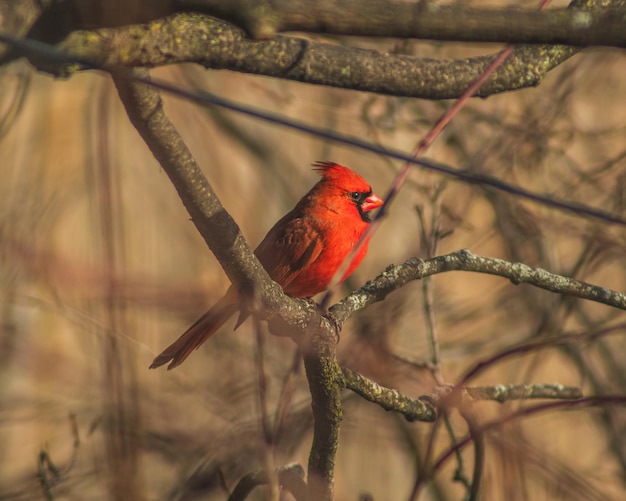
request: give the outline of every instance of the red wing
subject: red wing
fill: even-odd
[[[319,231],[310,222],[303,218],[297,218],[287,222],[283,217],[270,231],[257,248],[255,252],[260,261],[266,269],[271,278],[282,286],[283,290],[288,294],[294,289],[289,287],[306,267],[317,260],[323,249],[323,242]]]

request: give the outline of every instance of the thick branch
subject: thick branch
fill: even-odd
[[[308,483],[312,501],[332,501],[334,486],[334,468],[339,436],[339,429],[342,416],[341,393],[339,383],[341,379],[340,369],[335,356],[336,340],[331,334],[330,325],[324,318],[322,325],[311,333],[307,346],[303,347],[305,368],[312,399],[312,407],[314,419],[314,428],[313,441],[309,458],[308,473]]]
[[[235,222],[221,205],[211,186],[180,136],[165,114],[158,91],[144,84],[132,82],[122,73],[113,75],[114,82],[131,121],[165,171],[172,182],[198,230],[223,266],[231,281],[241,288],[252,290],[257,287],[270,285],[266,277],[263,277],[262,266],[254,259],[253,254]],[[147,72],[142,72],[142,76],[147,76]]]
[[[107,28],[73,32],[59,45],[73,54],[94,61],[97,65],[154,66],[192,61],[213,69],[225,69],[310,83],[391,95],[435,99],[456,98],[482,72],[492,59],[491,55],[459,60],[433,60],[366,50],[284,36],[261,42],[249,40],[242,30],[220,20],[195,12],[183,12],[142,24],[121,23],[116,19],[108,20]],[[476,10],[457,5],[444,7],[431,2],[393,3],[370,0],[365,3],[340,0],[313,3],[306,1],[195,1],[173,1],[171,8],[177,10],[203,10],[239,23],[264,39],[278,30],[292,29],[377,36],[416,36],[433,39],[514,42],[561,43],[584,45],[591,43],[611,43],[623,47],[626,33],[621,27],[626,0],[579,0],[571,4],[593,10],[560,9],[542,13],[531,11],[516,12]],[[538,85],[548,72],[576,53],[579,49],[557,45],[520,47],[481,89],[478,95],[483,97],[502,92]],[[69,12],[69,22],[57,14],[48,16],[49,31],[58,28],[54,36],[30,33],[40,39],[54,43],[69,30],[57,27],[83,18],[82,12]],[[162,5],[153,15],[168,12],[168,6]],[[600,3],[613,9],[608,13],[596,6]],[[77,70],[67,67],[61,73]]]
[[[164,113],[161,100],[156,90],[146,85],[130,81],[122,75],[118,74],[113,76],[119,93],[131,120],[172,181],[198,229],[235,285],[241,290],[250,292],[257,291],[256,297],[262,300],[264,309],[269,311],[270,320],[291,321],[300,326],[309,324],[311,317],[312,306],[284,295],[279,286],[272,282],[248,246],[235,223],[221,205],[215,194],[181,138]],[[323,319],[320,325],[314,328],[303,349],[305,366],[311,392],[314,421],[314,434],[309,463],[308,480],[312,500],[332,501],[335,456],[338,444],[339,426],[341,419],[341,400],[339,384],[339,370],[335,357],[335,343],[334,331],[327,320]],[[271,315],[271,309],[276,310],[275,315]]]
[[[237,225],[221,204],[203,173],[175,128],[164,113],[161,99],[157,91],[148,85],[132,81],[123,72],[113,75],[120,97],[132,122],[172,182],[198,230],[234,285],[243,293],[261,300],[265,311],[270,317],[279,315],[291,324],[306,325],[314,310],[311,306],[285,295],[280,287],[271,280],[243,237]],[[147,78],[147,71],[141,75]]]
[[[451,271],[467,271],[495,275],[507,278],[515,284],[527,283],[552,292],[597,302],[621,309],[626,310],[626,297],[623,293],[552,273],[540,268],[533,268],[524,264],[508,262],[500,259],[477,256],[465,249],[423,261],[413,257],[400,266],[390,266],[374,280],[367,283],[360,289],[352,293],[331,308],[330,313],[339,326],[355,312],[363,309],[374,302],[382,301],[387,295],[410,281],[420,279],[440,273]]]
[[[261,42],[247,39],[241,29],[202,14],[186,13],[176,15],[147,24],[72,33],[58,46],[70,53],[103,66],[151,67],[168,64],[192,62],[214,69],[225,69],[315,84],[394,95],[435,99],[457,98],[475,78],[482,73],[492,59],[491,55],[459,60],[435,60],[354,48],[284,36]],[[481,89],[479,95],[484,97],[496,93],[538,85],[546,73],[576,53],[578,49],[567,47],[541,47],[520,47]],[[65,68],[66,73],[76,68]]]
[[[372,37],[408,38],[466,42],[493,42],[519,44],[561,44],[581,46],[600,45],[626,47],[626,31],[624,27],[624,0],[607,2],[609,9],[582,10],[567,8],[544,10],[511,8],[501,9],[474,8],[460,4],[442,5],[435,1],[407,2],[376,0],[340,0],[317,2],[306,0],[274,0],[270,1],[248,0],[175,0],[175,8],[186,8],[207,13],[241,26],[254,38],[267,39],[280,32],[294,31]],[[571,6],[590,7],[600,2],[574,1]]]

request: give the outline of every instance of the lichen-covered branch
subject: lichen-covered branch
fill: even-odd
[[[102,66],[151,67],[175,63],[192,62],[213,69],[225,69],[315,84],[394,95],[432,99],[445,99],[458,97],[484,70],[492,59],[491,55],[462,59],[427,59],[398,54],[391,54],[328,43],[321,43],[294,37],[280,36],[264,41],[255,41],[247,38],[241,29],[219,20],[197,13],[181,13],[145,24],[86,31],[74,31],[57,47]],[[484,97],[496,93],[538,85],[546,73],[576,53],[578,49],[561,46],[520,47],[481,89],[479,95]],[[76,70],[66,67],[61,73]]]
[[[224,208],[182,138],[164,113],[162,102],[157,90],[148,85],[131,81],[126,72],[112,74],[121,100],[125,107],[131,121],[172,182],[198,230],[218,259],[233,282],[242,287],[247,283],[248,290],[254,289],[253,280],[260,286],[264,281],[261,273],[262,267],[253,257],[252,251],[241,234],[237,225]],[[147,77],[147,71],[143,71],[140,76]]]
[[[536,384],[512,384],[508,385],[498,384],[490,386],[458,386],[450,384],[439,386],[430,394],[420,397],[425,401],[436,406],[450,406],[461,407],[464,402],[475,401],[495,401],[501,403],[512,400],[552,399],[557,400],[576,400],[584,397],[580,388],[553,383],[538,383]]]
[[[440,386],[431,394],[415,399],[410,398],[395,389],[387,388],[348,368],[342,367],[342,386],[351,390],[367,400],[378,405],[388,411],[394,411],[400,413],[410,422],[416,421],[433,422],[436,417],[436,408],[440,405],[450,405],[459,406],[465,398],[472,401],[487,400],[493,400],[501,403],[510,400],[547,399],[571,400],[583,397],[579,388],[555,384],[501,385],[473,387],[456,387],[452,385]]]
[[[382,301],[387,295],[412,280],[417,280],[440,273],[452,271],[462,271],[482,273],[500,276],[508,279],[515,284],[526,283],[548,291],[597,302],[620,309],[626,310],[626,294],[613,290],[584,282],[519,263],[509,262],[501,259],[478,256],[465,249],[425,260],[413,258],[398,266],[390,266],[374,280],[366,283],[363,287],[349,295],[330,309],[330,313],[336,323],[340,326],[354,313],[363,309],[374,302]]]
[[[464,392],[470,397],[475,400],[493,400],[501,403],[510,400],[541,399],[551,399],[568,400],[581,398],[583,395],[579,388],[552,383],[552,384],[505,385],[470,387],[464,388]]]
[[[418,421],[433,422],[437,416],[434,407],[429,403],[416,399],[409,398],[396,390],[384,387],[354,371],[342,366],[342,385],[369,401],[377,404],[384,409],[388,411],[395,411],[401,413],[409,422]]]
[[[623,9],[626,4],[623,0],[606,2],[591,11],[568,8],[555,8],[547,10],[512,8],[480,8],[461,4],[445,5],[435,1],[407,2],[376,0],[311,2],[307,0],[274,0],[270,1],[248,0],[175,0],[175,8],[187,8],[207,13],[241,26],[254,38],[267,39],[281,32],[291,31],[372,37],[409,38],[449,41],[514,43],[518,44],[540,43],[547,44],[626,46],[626,32],[623,28]],[[596,7],[599,1],[576,1],[571,3],[570,7]]]
[[[285,296],[279,286],[271,281],[248,246],[235,223],[222,206],[182,139],[165,114],[157,91],[148,85],[131,81],[123,74],[113,74],[120,97],[132,122],[172,181],[198,229],[234,284],[241,290],[251,292],[257,290],[256,294],[270,320],[285,322],[292,326],[293,338],[301,342],[312,401],[314,420],[314,434],[309,463],[308,482],[312,500],[331,501],[333,496],[334,467],[341,417],[340,373],[335,357],[336,338],[333,326],[325,319],[310,329],[307,338],[296,335],[304,332],[303,325],[311,324],[313,305]]]
[[[332,501],[333,497],[335,472],[335,461],[338,445],[340,424],[342,417],[342,408],[340,383],[341,377],[340,369],[335,356],[337,338],[332,335],[329,322],[323,318],[319,328],[312,329],[307,339],[307,345],[301,346],[306,374],[312,398],[312,408],[314,420],[313,439],[309,458],[308,473],[308,484],[312,501]]]
[[[428,59],[399,54],[391,54],[288,36],[273,36],[277,31],[292,30],[376,36],[418,37],[427,39],[578,44],[602,43],[623,46],[626,33],[622,28],[620,13],[626,9],[626,0],[575,0],[571,5],[590,10],[556,9],[543,13],[527,10],[512,16],[510,12],[473,9],[459,5],[439,7],[435,2],[399,3],[374,1],[362,2],[262,2],[243,0],[236,2],[175,0],[169,6],[162,2],[155,8],[123,15],[124,9],[118,9],[121,19],[109,16],[86,16],[90,12],[73,12],[70,3],[62,12],[34,9],[40,18],[29,35],[41,40],[55,43],[64,37],[59,47],[77,56],[104,66],[150,67],[191,61],[212,69],[225,69],[309,83],[391,95],[435,99],[456,98],[482,73],[492,59],[492,55],[461,59]],[[476,95],[483,96],[538,85],[548,72],[579,51],[576,47],[560,45],[519,46]],[[245,27],[262,41],[249,39],[243,29],[201,12],[221,16]],[[60,75],[76,71],[77,67],[55,68]],[[84,30],[86,23],[93,28]],[[116,12],[113,8],[103,13]]]
[[[237,225],[221,204],[205,176],[188,149],[182,138],[164,113],[162,102],[157,90],[148,85],[130,80],[126,72],[113,73],[113,78],[122,101],[132,122],[172,182],[198,230],[234,285],[244,294],[248,294],[262,302],[264,312],[270,319],[277,316],[291,325],[306,325],[313,314],[313,307],[304,301],[300,301],[285,295],[280,287],[271,280],[245,240]],[[141,76],[147,79],[147,71]]]

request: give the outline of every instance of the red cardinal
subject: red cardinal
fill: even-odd
[[[294,297],[309,298],[327,289],[334,276],[364,233],[370,221],[370,211],[383,205],[383,200],[373,193],[371,188],[362,177],[346,167],[330,162],[316,162],[315,169],[321,172],[322,179],[300,200],[296,206],[273,226],[255,251],[256,256],[274,281],[281,285],[285,293]],[[207,312],[173,343],[154,359],[150,368],[155,368],[169,362],[168,370],[178,366],[196,349],[218,330],[239,309],[238,292],[232,285],[227,293]],[[340,281],[345,280],[357,267],[366,255],[369,242],[365,242],[354,257]]]

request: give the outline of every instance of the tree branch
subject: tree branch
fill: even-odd
[[[303,348],[305,369],[312,398],[312,407],[314,419],[313,441],[309,458],[308,473],[308,482],[312,501],[332,501],[333,497],[335,468],[335,459],[338,446],[340,424],[342,417],[342,407],[340,385],[341,375],[335,352],[337,338],[331,335],[330,325],[326,319],[322,319],[323,324],[326,324],[326,328],[316,328],[308,338],[308,345]]]
[[[386,388],[356,372],[344,367],[341,368],[343,377],[342,382],[342,386],[351,390],[367,400],[377,404],[384,409],[388,411],[392,410],[403,414],[409,422],[417,421],[434,422],[436,417],[436,412],[431,403],[425,402],[418,399],[412,399],[393,389]]]
[[[165,114],[157,91],[148,85],[132,82],[121,74],[113,74],[114,81],[131,120],[173,183],[198,229],[235,286],[259,299],[265,316],[272,322],[288,322],[293,339],[300,342],[311,393],[314,419],[314,434],[309,463],[308,480],[313,500],[331,501],[333,495],[334,467],[341,417],[341,398],[339,384],[339,370],[335,357],[336,338],[330,322],[324,318],[316,326],[312,322],[313,315],[320,318],[314,308],[305,301],[286,296],[278,285],[271,281],[243,238],[236,224],[223,207],[181,138]],[[312,326],[306,339],[301,336],[308,324]]]
[[[464,388],[463,391],[470,397],[475,400],[492,400],[501,403],[511,400],[540,399],[548,399],[571,400],[582,398],[583,394],[579,388],[555,384],[530,384],[528,385],[502,385],[471,387]]]
[[[601,45],[626,47],[626,32],[623,27],[623,9],[626,5],[624,0],[605,1],[600,8],[597,1],[573,1],[569,7],[545,10],[510,8],[490,9],[465,6],[461,4],[441,5],[433,1],[407,2],[376,0],[311,2],[307,0],[233,0],[226,2],[219,0],[175,0],[176,10],[187,9],[210,14],[240,26],[255,39],[268,39],[281,32],[293,31],[367,37],[407,38],[467,42],[492,42],[518,44],[562,44],[580,46]]]
[[[160,96],[156,90],[147,85],[130,81],[122,72],[112,75],[121,100],[125,107],[131,121],[172,182],[198,230],[222,265],[232,282],[241,288],[252,290],[257,287],[270,285],[267,278],[263,277],[262,266],[253,258],[253,254],[235,222],[222,206],[211,186],[180,136],[165,114]],[[148,77],[147,71],[135,70],[143,77]]]
[[[420,279],[440,273],[452,271],[465,271],[489,274],[507,278],[516,285],[523,283],[527,283],[551,292],[572,296],[608,305],[626,311],[626,295],[620,292],[552,273],[540,268],[533,268],[525,264],[508,262],[500,259],[477,256],[465,248],[453,253],[425,260],[411,258],[401,265],[389,267],[375,279],[367,283],[330,308],[329,312],[333,320],[340,326],[354,313],[363,309],[374,302],[382,301],[387,295],[412,280]]]
[[[143,24],[115,23],[115,19],[109,20],[108,26],[88,31],[74,30],[58,46],[75,55],[105,66],[151,67],[168,64],[192,62],[214,69],[225,69],[309,83],[391,95],[435,99],[456,98],[484,70],[492,59],[492,55],[456,60],[434,60],[317,42],[286,36],[278,36],[266,41],[250,41],[240,28],[198,12],[181,12]],[[339,0],[314,4],[307,2],[260,2],[186,1],[174,1],[173,8],[181,10],[197,9],[223,16],[241,24],[263,38],[279,29],[294,29],[378,36],[418,36],[433,39],[513,42],[562,43],[584,45],[594,42],[623,46],[626,33],[622,28],[619,14],[626,7],[626,0],[608,0],[602,3],[613,8],[608,12],[597,7],[599,2],[578,0],[572,4],[594,10],[560,9],[542,13],[532,11],[512,12],[465,8],[459,5],[442,7],[426,1],[415,4],[369,1],[364,5]],[[477,95],[483,97],[502,92],[538,85],[548,72],[579,51],[574,47],[540,45],[518,47],[507,61],[480,90]],[[82,16],[69,12],[70,21],[55,15],[46,22],[65,25]],[[42,41],[50,41],[48,29],[29,34]],[[78,68],[70,66],[55,70],[65,76]],[[375,9],[371,15],[363,16],[364,8]],[[155,14],[167,12],[162,6]],[[355,19],[348,18],[358,9]],[[410,10],[402,16],[403,9]]]
[[[461,407],[463,399],[468,399],[473,401],[484,400],[492,400],[500,403],[511,400],[546,399],[572,400],[582,398],[582,393],[579,388],[555,384],[503,385],[472,387],[457,387],[453,385],[438,386],[433,394],[425,395],[417,399],[410,398],[396,390],[384,387],[364,376],[348,368],[342,367],[342,386],[353,391],[365,399],[380,406],[385,410],[399,412],[410,422],[416,421],[433,422],[436,417],[436,409],[440,404]]]
[[[208,181],[175,128],[165,114],[158,91],[148,85],[131,81],[122,72],[114,73],[113,79],[130,119],[172,182],[198,230],[232,282],[242,294],[260,300],[267,318],[271,320],[279,318],[290,325],[303,328],[315,313],[314,308],[305,301],[295,299],[285,295],[280,287],[271,280],[243,237],[237,225],[221,204]],[[299,330],[292,330],[294,337]],[[142,77],[148,77],[144,69]]]
[[[458,97],[472,81],[482,73],[492,59],[492,55],[456,60],[448,59],[436,60],[315,42],[293,37],[279,36],[269,41],[253,41],[247,38],[242,30],[222,21],[198,13],[182,13],[147,24],[73,32],[57,47],[102,66],[151,67],[168,64],[191,62],[213,69],[225,69],[314,84],[400,96],[416,97],[428,99],[445,99]],[[576,53],[578,49],[563,46],[551,47],[520,47],[481,89],[477,95],[484,97],[497,93],[538,85],[546,73]],[[79,68],[73,67],[58,68],[57,73],[65,76]]]

